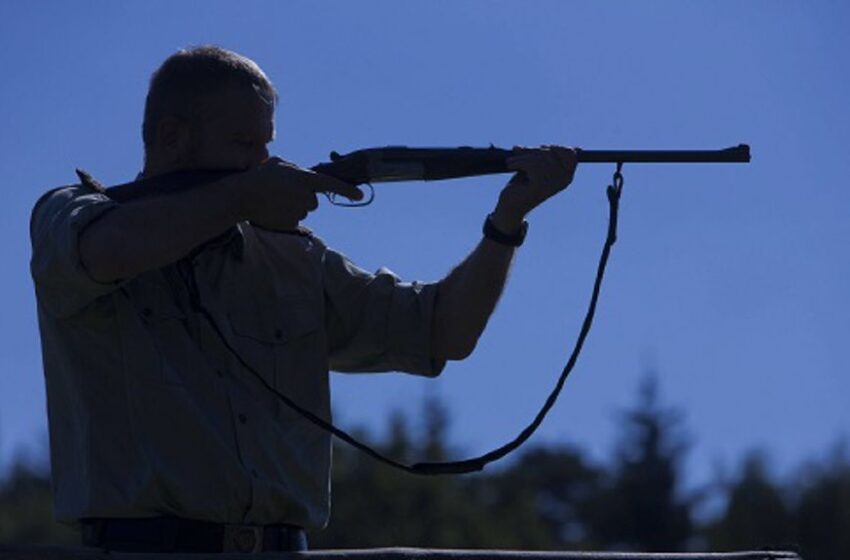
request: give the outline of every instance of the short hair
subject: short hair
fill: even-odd
[[[277,103],[277,92],[272,83],[256,63],[243,55],[214,45],[203,45],[180,50],[167,58],[152,75],[146,100],[142,128],[142,134],[146,153],[155,143],[157,121],[166,116],[173,116],[190,121],[197,119],[197,102],[202,97],[222,90],[233,85],[244,85],[254,89],[261,98],[273,106]]]

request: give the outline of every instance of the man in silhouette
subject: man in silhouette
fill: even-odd
[[[168,58],[152,77],[144,114],[145,163],[136,185],[141,196],[118,198],[83,173],[81,184],[55,189],[40,199],[32,213],[32,272],[35,283],[47,389],[56,517],[81,525],[85,544],[126,551],[183,552],[305,550],[304,530],[324,527],[329,517],[330,436],[285,405],[268,388],[272,387],[322,419],[330,419],[328,371],[402,371],[425,376],[438,376],[447,360],[461,360],[471,353],[502,291],[514,252],[526,235],[525,214],[570,184],[576,167],[575,151],[557,146],[517,150],[509,165],[517,172],[504,188],[475,249],[443,279],[434,283],[403,282],[386,269],[367,274],[298,224],[317,207],[317,193],[334,193],[358,201],[363,195],[356,187],[269,155],[267,145],[274,137],[275,88],[252,60],[223,48],[205,46],[180,51]],[[172,182],[192,188],[161,189]]]

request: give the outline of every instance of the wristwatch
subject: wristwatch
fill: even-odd
[[[487,215],[483,225],[483,233],[484,237],[502,245],[513,247],[517,247],[521,246],[525,239],[528,228],[528,222],[523,220],[519,227],[516,231],[510,233],[506,233],[497,228],[493,222],[492,213]]]

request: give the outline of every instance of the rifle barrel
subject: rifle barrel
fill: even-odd
[[[744,143],[737,146],[719,150],[588,150],[578,149],[577,154],[579,163],[734,163],[750,163],[750,147]]]

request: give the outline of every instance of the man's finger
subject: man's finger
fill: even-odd
[[[355,186],[335,178],[331,176],[315,173],[315,176],[317,180],[313,190],[316,192],[335,193],[346,197],[351,200],[361,200],[364,196],[363,192]]]
[[[518,171],[525,171],[535,161],[535,156],[531,154],[525,154],[523,155],[517,155],[511,156],[506,159],[506,165],[509,170]]]
[[[265,161],[273,165],[284,167],[309,176],[309,183],[310,187],[313,192],[322,192],[335,193],[346,197],[352,200],[362,200],[364,196],[363,192],[353,185],[347,183],[329,175],[319,174],[309,169],[303,168],[278,156],[272,156]]]
[[[559,159],[566,161],[571,163],[577,159],[577,153],[575,149],[570,147],[552,146],[551,151],[556,154]]]
[[[311,193],[307,205],[308,212],[311,211],[315,210],[318,206],[318,201],[317,197],[315,193]]]

